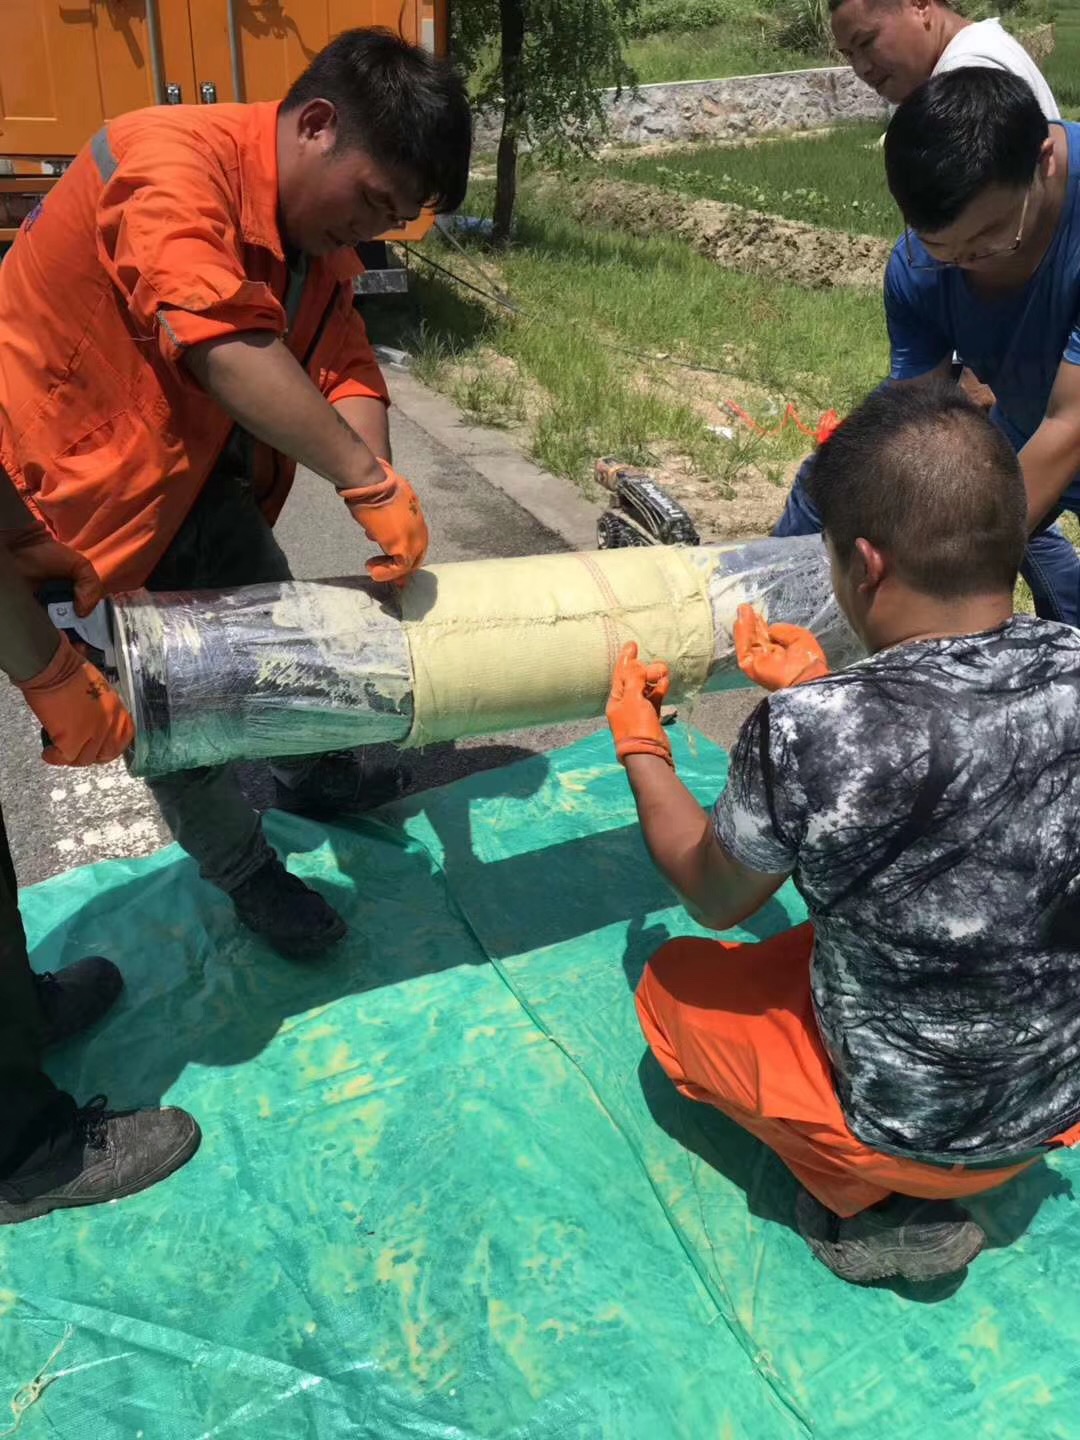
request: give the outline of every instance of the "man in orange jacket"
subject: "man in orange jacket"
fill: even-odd
[[[1007,441],[955,386],[883,389],[855,411],[819,452],[814,479],[838,602],[870,655],[833,676],[813,636],[792,626],[768,626],[746,606],[735,626],[736,650],[746,674],[774,693],[749,717],[733,753],[727,787],[709,816],[676,777],[658,711],[668,683],[664,664],[643,664],[628,645],[615,672],[608,715],[652,857],[699,923],[723,931],[756,912],[790,876],[806,902],[811,922],[755,945],[686,937],[666,943],[648,964],[636,996],[640,1023],[657,1060],[685,1096],[714,1105],[777,1153],[800,1183],[794,1220],[813,1253],[843,1279],[864,1283],[895,1276],[924,1281],[963,1268],[986,1243],[983,1229],[955,1201],[1002,1184],[1056,1147],[1080,1142],[1080,636],[1071,626],[1012,613],[1013,588],[1026,537],[1026,500],[1017,460]]]
[[[187,1113],[172,1108],[115,1113],[100,1100],[81,1106],[54,1085],[42,1068],[42,1052],[67,1042],[97,1022],[115,1002],[124,983],[115,965],[101,956],[86,957],[53,974],[33,974],[18,908],[16,878],[0,813],[0,1224],[19,1223],[58,1208],[106,1202],[156,1183],[187,1161],[200,1143],[198,1127]],[[100,582],[89,562],[56,541],[27,513],[6,475],[0,470],[0,668],[16,686],[51,741],[43,757],[50,765],[87,765],[115,760],[132,739],[132,723],[116,693],[51,625],[31,590],[49,580],[71,583],[79,613],[86,614],[104,595]]]
[[[0,455],[28,502],[55,535],[90,559],[110,592],[146,585],[153,589],[215,588],[289,579],[289,567],[271,532],[299,462],[328,479],[380,553],[367,566],[376,580],[401,584],[426,555],[427,531],[415,492],[390,464],[386,388],[353,303],[357,243],[398,227],[427,205],[453,210],[465,196],[472,125],[463,84],[450,65],[384,31],[351,31],[331,42],[279,104],[161,107],[120,117],[96,135],[24,226],[0,271],[0,394],[9,414],[0,434]],[[324,899],[284,870],[229,768],[204,768],[152,782],[166,822],[208,879],[230,893],[241,919],[285,954],[317,955],[344,934],[345,924]],[[275,766],[281,804],[315,813],[355,807],[370,796],[354,753]]]

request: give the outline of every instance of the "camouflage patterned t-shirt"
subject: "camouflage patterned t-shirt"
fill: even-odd
[[[1053,623],[1017,616],[999,629],[975,636],[910,643],[880,653],[831,677],[770,696],[747,721],[734,753],[728,787],[716,805],[718,840],[743,864],[765,873],[792,873],[815,925],[812,987],[817,1019],[834,1067],[839,1095],[852,1131],[867,1144],[888,1152],[951,1161],[997,1158],[1033,1147],[1080,1120],[1080,631]]]

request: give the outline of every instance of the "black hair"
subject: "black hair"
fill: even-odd
[[[853,412],[818,452],[809,488],[839,561],[849,562],[857,539],[862,537],[890,556],[900,577],[919,592],[942,599],[1013,589],[1028,537],[1026,495],[1017,456],[1004,436],[954,382],[930,381],[880,387]]]
[[[896,110],[885,135],[885,166],[889,188],[907,223],[918,231],[932,234],[953,223],[974,198],[992,185],[1019,188],[1031,185],[1048,131],[1048,123],[1029,84],[1012,73],[985,67],[967,67],[933,76],[914,91]]]
[[[341,144],[363,148],[377,161],[415,186],[417,200],[443,213],[457,209],[466,195],[472,140],[472,120],[465,83],[452,63],[380,27],[344,31],[322,50],[287,92],[282,109],[291,112],[318,98],[330,101],[337,111]]]

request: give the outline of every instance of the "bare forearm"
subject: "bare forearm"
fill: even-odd
[[[1080,465],[1080,436],[1074,423],[1047,417],[1019,454],[1028,500],[1028,519],[1030,529],[1039,524],[1056,505],[1075,477]]]
[[[198,381],[238,423],[258,439],[329,480],[339,490],[377,483],[385,477],[372,451],[348,421],[323,396],[282,342],[267,332],[250,332],[193,348],[184,359],[187,367]]]
[[[387,407],[382,400],[372,397],[354,396],[335,402],[333,407],[337,413],[360,437],[372,452],[379,458],[390,462],[392,458]]]
[[[751,870],[729,855],[714,835],[712,820],[666,762],[655,755],[628,755],[626,766],[646,844],[654,863],[674,889],[695,921],[709,929],[726,930],[758,910],[787,878],[784,874],[767,874]]]
[[[50,663],[59,643],[59,635],[17,571],[6,550],[0,544],[0,669],[14,681],[24,681],[40,673]]]
[[[661,757],[641,754],[627,756],[626,767],[647,849],[656,867],[695,916],[699,914],[708,897],[708,878],[703,861],[703,844],[710,835],[710,821],[704,810],[670,766]]]

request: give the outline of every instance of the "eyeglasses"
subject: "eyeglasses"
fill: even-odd
[[[910,270],[924,271],[957,268],[962,264],[966,266],[974,263],[993,258],[998,258],[1013,254],[1019,249],[1023,242],[1027,215],[1033,188],[1032,184],[1026,193],[1020,215],[1016,237],[1010,245],[965,255],[962,262],[955,260],[944,261],[932,258],[928,261],[916,261],[911,248],[911,237],[914,232],[907,226],[904,231],[905,257]]]

